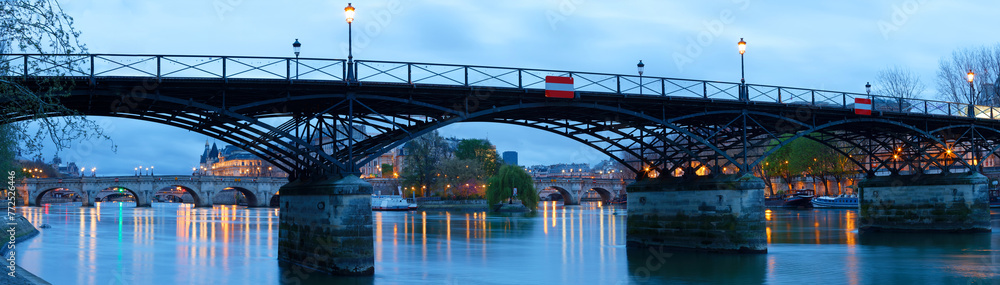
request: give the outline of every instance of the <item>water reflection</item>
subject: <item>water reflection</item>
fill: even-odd
[[[659,248],[625,249],[625,210],[594,203],[572,207],[545,201],[537,214],[489,214],[482,212],[373,212],[376,271],[375,277],[352,278],[332,277],[277,262],[278,210],[222,206],[207,209],[175,204],[156,204],[151,208],[135,208],[130,204],[102,203],[90,208],[54,205],[20,209],[31,223],[52,225],[37,237],[18,245],[19,264],[54,284],[442,284],[663,284],[686,283],[791,283],[821,282],[856,284],[891,283],[987,283],[1000,278],[1000,237],[998,220],[994,219],[994,234],[967,235],[858,234],[855,210],[773,210],[765,213],[769,254],[760,255],[705,254],[668,252]]]

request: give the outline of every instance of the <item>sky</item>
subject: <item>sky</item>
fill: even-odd
[[[738,82],[740,78],[740,58],[736,43],[742,38],[748,43],[744,60],[747,83],[821,89],[861,93],[879,70],[895,65],[915,72],[927,87],[921,97],[934,98],[938,63],[957,49],[997,44],[995,27],[1000,26],[1000,2],[912,0],[858,1],[769,1],[747,0],[691,1],[506,0],[500,1],[422,0],[353,1],[356,11],[353,54],[355,59],[464,64],[627,74],[636,74],[636,63],[642,59],[647,76]],[[181,0],[168,1],[76,0],[62,2],[63,10],[75,19],[75,26],[82,34],[80,39],[92,53],[256,56],[293,56],[291,44],[297,38],[302,44],[302,57],[346,59],[348,30],[342,13],[347,1]],[[98,175],[132,175],[136,166],[154,166],[155,174],[190,174],[209,138],[177,128],[126,119],[95,118],[114,141],[82,141],[59,153],[64,162],[72,161],[88,169],[97,168]],[[521,165],[581,162],[594,164],[608,157],[570,139],[524,127],[482,123],[459,123],[439,130],[444,137],[487,138],[501,151],[518,151]],[[42,155],[49,160],[56,150],[48,147]]]

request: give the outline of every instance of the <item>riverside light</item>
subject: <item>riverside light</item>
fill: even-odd
[[[294,43],[292,44],[293,48],[293,52],[297,58],[300,54],[301,48],[301,43],[297,40],[299,39],[295,39]]]
[[[344,8],[346,20],[348,23],[352,23],[354,19],[355,15],[355,8],[349,3],[347,7]]]

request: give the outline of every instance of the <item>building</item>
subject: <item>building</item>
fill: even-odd
[[[250,153],[235,146],[227,145],[221,150],[213,143],[210,148],[208,141],[206,142],[205,149],[200,159],[199,166],[194,172],[201,175],[230,176],[274,177],[287,177],[287,173],[285,173],[271,163],[261,159]]]
[[[362,174],[361,178],[398,178],[403,166],[404,152],[402,147],[397,147],[381,155],[377,158],[364,165],[361,169]]]
[[[518,165],[518,153],[515,151],[506,151],[502,153],[502,160],[503,160],[505,164],[514,165]]]

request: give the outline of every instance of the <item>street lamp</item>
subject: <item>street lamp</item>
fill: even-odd
[[[301,49],[301,43],[300,43],[297,38],[293,44],[292,43],[293,49],[293,51],[296,57],[296,78],[295,78],[297,81],[299,74],[299,57]]]
[[[744,56],[746,49],[746,45],[747,43],[741,37],[741,39],[738,43],[739,52],[741,55],[741,97],[745,97],[744,94],[746,93],[745,86],[745,71]]]
[[[640,95],[642,95],[643,91],[643,87],[642,76],[644,72],[644,66],[645,68],[644,62],[643,64],[641,59],[637,65],[637,68],[639,76],[639,87]]]
[[[974,86],[973,83],[975,75],[973,71],[970,69],[967,75],[967,79],[969,83],[970,87],[970,99],[973,98],[974,94],[975,94],[974,90]]]
[[[153,171],[155,167],[153,166],[151,166],[150,169],[150,173],[151,177],[153,174],[154,176]]]
[[[344,8],[346,20],[349,26],[349,51],[347,67],[347,81],[351,82],[355,81],[355,76],[353,68],[352,40],[352,23],[354,19],[355,13],[355,8],[349,3],[347,7]]]
[[[870,82],[867,82],[865,86],[866,88],[866,93],[870,96],[871,91],[871,87]]]

